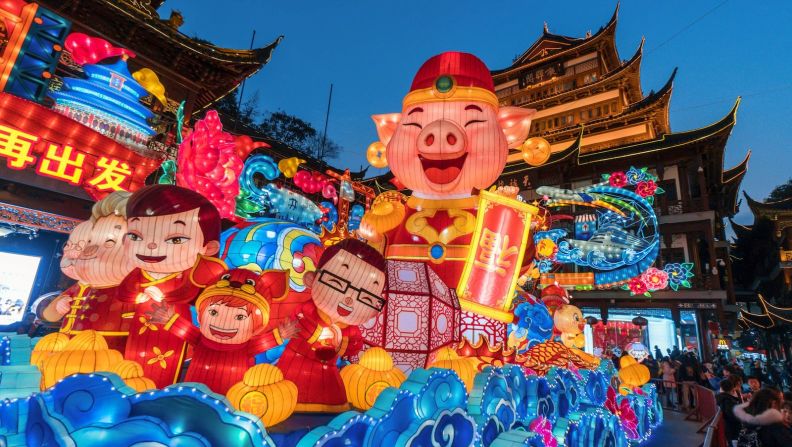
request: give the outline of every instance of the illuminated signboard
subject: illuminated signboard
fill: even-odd
[[[51,178],[82,188],[97,200],[116,190],[134,191],[144,185],[146,177],[158,167],[161,160],[143,155],[75,121],[41,105],[27,101],[6,93],[0,93],[0,169],[25,170],[35,171],[38,175]]]
[[[37,174],[76,185],[86,184],[99,191],[108,192],[127,189],[132,172],[127,162],[104,156],[99,156],[94,165],[89,161],[91,156],[68,145],[60,146],[58,144],[46,142],[38,137],[8,126],[0,125],[0,157],[6,158],[6,166],[11,169],[22,170],[35,165]],[[34,154],[34,146],[40,146],[42,142],[46,148],[38,158]]]

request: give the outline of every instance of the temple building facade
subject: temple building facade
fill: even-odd
[[[724,221],[738,211],[737,197],[740,183],[746,172],[749,154],[736,167],[723,166],[725,146],[736,121],[739,97],[721,119],[694,130],[672,131],[669,121],[669,108],[676,69],[671,70],[667,82],[647,94],[641,90],[640,73],[644,42],[639,42],[633,54],[626,61],[621,58],[615,43],[618,13],[618,6],[611,19],[595,33],[579,38],[551,34],[546,25],[543,34],[509,66],[492,72],[500,104],[536,109],[530,135],[546,140],[552,151],[546,163],[533,167],[524,161],[520,150],[512,150],[499,184],[518,186],[524,199],[530,202],[541,198],[534,190],[541,186],[575,189],[602,182],[602,174],[644,167],[658,179],[657,183],[664,191],[654,203],[661,239],[661,250],[655,265],[661,267],[667,263],[694,263],[691,289],[659,291],[648,298],[620,290],[572,290],[573,303],[600,321],[593,335],[599,348],[620,347],[626,340],[641,341],[652,349],[689,348],[706,357],[715,352],[719,335],[730,328],[722,323],[735,302],[732,268]],[[575,219],[586,211],[570,206],[561,211]],[[583,267],[564,267],[564,272],[586,272]],[[636,326],[632,320],[640,316],[647,320]]]

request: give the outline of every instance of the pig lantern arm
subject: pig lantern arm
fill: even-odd
[[[536,110],[517,107],[501,107],[498,111],[498,118],[499,124],[506,137],[509,148],[513,149],[519,147],[527,138],[530,131],[532,117],[536,114]],[[401,113],[390,113],[386,114],[373,115],[372,118],[375,123],[379,139],[383,144],[387,146],[395,132],[401,120]]]

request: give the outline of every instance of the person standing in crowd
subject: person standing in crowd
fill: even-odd
[[[762,387],[761,380],[756,376],[748,376],[747,379],[747,383],[749,387],[750,391],[750,393],[755,393],[759,391]]]
[[[655,359],[659,362],[663,357],[662,352],[658,346],[656,344],[654,347],[654,355]]]
[[[649,369],[650,375],[653,378],[659,376],[659,366],[656,360],[649,354],[641,363]]]
[[[735,406],[740,404],[741,400],[739,396],[739,392],[735,389],[735,385],[733,381],[727,378],[722,380],[719,385],[720,391],[716,396],[716,402],[722,413],[725,423],[725,436],[730,446],[737,440],[741,426],[741,421],[736,416],[733,411]]]
[[[772,388],[765,388],[756,392],[749,403],[736,405],[734,409],[734,414],[744,425],[738,436],[737,447],[761,446],[766,447],[787,447],[792,446],[792,434],[784,424],[784,417],[780,410],[783,403],[783,396],[779,390]]]
[[[665,357],[661,364],[661,369],[664,386],[668,394],[668,399],[667,404],[675,409],[678,407],[676,384],[676,365],[669,357]]]

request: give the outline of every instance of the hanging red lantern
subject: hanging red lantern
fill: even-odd
[[[389,261],[387,279],[384,293],[387,297],[387,305],[379,316],[361,326],[361,332],[367,344],[382,347],[390,353],[396,366],[405,371],[425,367],[431,352],[443,347],[460,341],[460,305],[456,295],[428,265],[419,262],[397,261]]]

